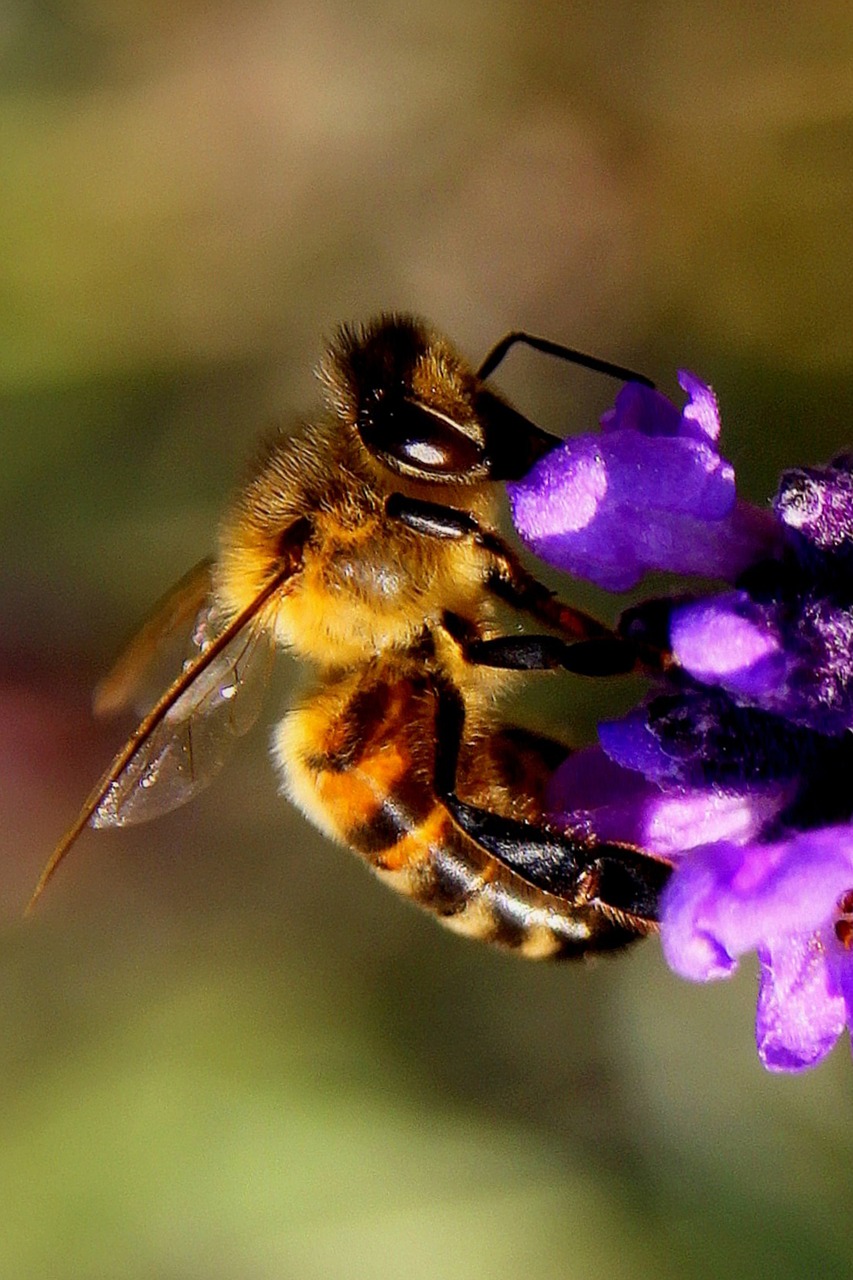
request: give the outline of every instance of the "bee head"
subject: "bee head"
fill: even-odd
[[[345,423],[356,431],[365,449],[391,473],[422,483],[460,485],[521,478],[533,463],[557,443],[485,386],[473,370],[445,339],[419,320],[408,316],[384,315],[363,328],[341,328],[321,369],[334,410]]]

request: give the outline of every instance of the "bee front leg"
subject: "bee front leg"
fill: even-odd
[[[613,631],[589,615],[557,600],[554,594],[525,569],[512,550],[496,532],[482,527],[470,513],[447,505],[408,497],[400,493],[393,493],[386,499],[385,510],[388,518],[422,535],[446,541],[472,538],[484,553],[484,587],[512,606],[530,613],[540,621],[560,631],[569,638],[579,640],[613,635]]]
[[[631,845],[597,841],[586,833],[572,834],[506,817],[460,800],[456,788],[459,755],[464,730],[465,706],[459,690],[447,680],[435,681],[437,746],[434,770],[434,786],[437,797],[446,808],[455,824],[486,852],[535,887],[571,902],[576,907],[593,907],[616,924],[637,934],[652,932],[657,927],[659,897],[671,874],[671,866]]]
[[[672,665],[672,656],[665,650],[634,641],[562,601],[523,566],[514,552],[495,531],[482,528],[470,513],[455,508],[394,493],[386,499],[386,516],[421,535],[443,540],[473,539],[483,552],[484,587],[514,609],[528,613],[539,622],[561,633],[577,652],[571,661],[556,660],[557,648],[551,648],[550,658],[541,669],[559,667],[589,675],[620,674],[631,671],[657,674]],[[507,666],[511,664],[494,660],[483,665]],[[536,669],[522,663],[516,669]],[[589,647],[584,653],[579,645],[586,642]],[[568,655],[568,644],[561,652]],[[601,656],[596,659],[596,646]]]

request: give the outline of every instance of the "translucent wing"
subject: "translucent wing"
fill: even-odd
[[[276,593],[289,590],[289,580],[299,570],[308,521],[300,519],[291,527],[293,541],[278,570],[249,604],[224,626],[212,606],[200,613],[194,634],[195,655],[139,725],[88,798],[75,821],[59,843],[43,871],[28,905],[30,911],[58,866],[87,825],[118,826],[145,821],[185,803],[212,778],[224,760],[228,747],[254,723],[272,656],[271,628],[267,626],[267,607]]]
[[[259,713],[274,654],[270,635],[257,619],[228,641],[205,668],[197,671],[144,742],[110,784],[89,820],[93,827],[124,826],[148,821],[186,803],[210,782],[222,766],[236,740],[250,729]],[[195,653],[184,663],[184,674],[191,672],[222,630],[213,607],[206,607],[199,616],[192,636]]]
[[[107,675],[101,681],[94,692],[93,709],[97,715],[114,715],[127,708],[133,708],[140,716],[156,702],[164,684],[163,673],[177,668],[186,651],[187,633],[211,597],[213,560],[208,557],[197,564],[156,603],[147,620],[126,646]]]

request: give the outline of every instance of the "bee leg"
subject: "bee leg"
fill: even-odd
[[[482,530],[476,539],[487,553],[486,588],[508,605],[531,616],[538,622],[561,633],[579,650],[567,668],[585,674],[608,674],[606,654],[614,664],[611,672],[641,671],[648,674],[658,674],[669,669],[673,664],[672,654],[664,647],[634,639],[622,632],[621,625],[616,629],[610,628],[564,602],[524,567],[511,548],[496,533]],[[594,657],[596,646],[601,648],[601,670],[597,670]],[[588,646],[587,655],[582,657],[580,649]],[[621,652],[625,665],[620,666],[618,656]]]
[[[471,634],[465,620],[447,612],[442,619],[444,627],[459,644],[467,661],[474,665],[517,671],[539,671],[562,670],[593,677],[607,677],[625,674],[645,669],[634,645],[617,635],[607,635],[588,640],[568,642],[557,636],[535,635],[500,637],[483,640]]]
[[[485,587],[512,608],[528,613],[539,622],[560,632],[570,641],[591,641],[586,657],[578,652],[571,663],[553,662],[553,666],[564,666],[584,674],[613,674],[636,670],[651,674],[667,670],[672,664],[672,655],[664,648],[633,641],[562,601],[523,566],[514,552],[495,531],[482,528],[473,516],[455,508],[394,493],[386,499],[386,516],[418,533],[443,540],[459,540],[472,537],[485,554]],[[593,642],[602,642],[600,669],[596,665]],[[486,665],[503,665],[495,662]]]
[[[654,931],[659,918],[658,902],[673,868],[667,863],[651,857],[631,845],[597,841],[589,834],[564,832],[499,815],[461,800],[456,792],[456,778],[465,717],[464,701],[458,689],[448,681],[436,681],[436,740],[438,744],[434,768],[434,792],[450,814],[455,824],[486,852],[535,887],[566,899],[578,906],[592,906],[612,920],[639,933]]]
[[[483,529],[470,513],[446,505],[408,497],[394,492],[386,500],[386,514],[388,518],[420,534],[442,540],[460,540],[471,537],[485,553],[485,587],[511,606],[530,613],[540,621],[575,640],[614,635],[613,631],[589,615],[557,600],[554,594],[525,569],[509,546],[494,531]]]

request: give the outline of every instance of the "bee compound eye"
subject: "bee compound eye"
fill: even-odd
[[[363,442],[370,451],[393,471],[413,478],[443,480],[466,480],[480,478],[485,472],[485,453],[480,431],[474,435],[440,412],[419,402],[405,398],[388,399],[363,411],[359,418],[359,431]]]

